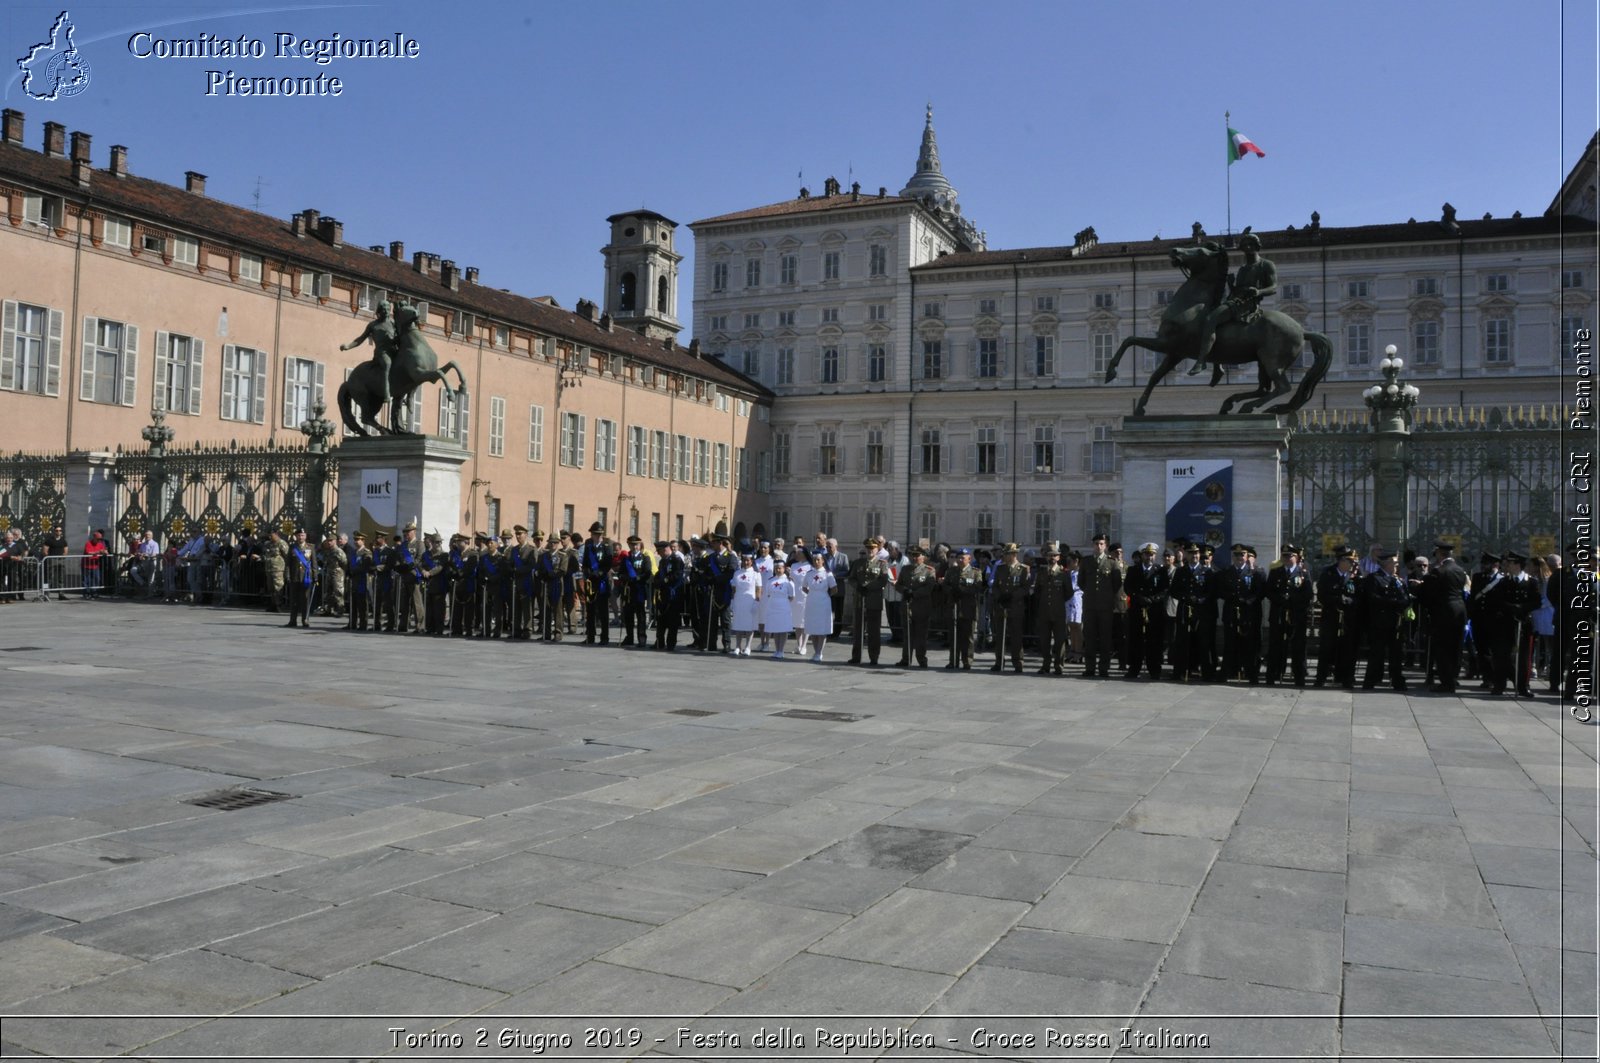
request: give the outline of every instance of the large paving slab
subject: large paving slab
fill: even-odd
[[[78,1058],[261,1055],[398,1058],[384,1015],[403,1015],[415,1030],[553,1029],[551,1015],[639,1016],[639,1056],[737,1059],[705,1039],[679,1042],[678,1030],[753,1032],[770,1015],[858,1030],[868,1021],[935,1037],[926,1057],[1033,1059],[1062,1053],[1017,1047],[1049,1024],[1119,1038],[1125,1025],[1151,1037],[1079,1057],[1544,1055],[1594,1046],[1596,737],[1550,700],[1228,686],[1109,683],[646,653],[588,647],[444,642],[348,635],[319,619],[308,636],[249,612],[76,602],[4,610],[0,624],[26,624],[27,646],[0,659],[0,1053]],[[289,796],[254,808],[217,812],[186,801],[245,785]],[[854,714],[858,722],[773,715],[791,709]],[[296,1021],[273,1016],[352,1014],[370,1018]],[[784,1058],[745,1043],[743,1058]]]

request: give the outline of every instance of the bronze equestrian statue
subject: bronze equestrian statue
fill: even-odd
[[[1302,345],[1309,343],[1313,351],[1312,363],[1291,398],[1264,411],[1287,414],[1304,406],[1332,363],[1332,344],[1325,335],[1304,330],[1292,317],[1277,311],[1259,309],[1256,304],[1265,293],[1254,283],[1239,284],[1228,272],[1228,252],[1210,241],[1202,245],[1173,248],[1169,254],[1172,264],[1187,277],[1165,308],[1156,337],[1131,336],[1121,342],[1106,372],[1106,383],[1116,379],[1116,368],[1128,347],[1139,346],[1163,355],[1134,407],[1134,416],[1142,416],[1155,386],[1185,359],[1206,360],[1215,365],[1211,387],[1221,381],[1223,365],[1258,364],[1258,387],[1228,396],[1219,412],[1226,415],[1240,402],[1239,412],[1248,413],[1292,390],[1286,373],[1299,356]],[[1265,260],[1247,260],[1248,277],[1270,277],[1275,285],[1275,272],[1261,267]],[[1245,240],[1260,243],[1256,235],[1247,232]]]
[[[374,347],[373,357],[355,368],[336,395],[344,424],[353,432],[363,436],[388,433],[403,434],[401,415],[412,393],[424,384],[438,382],[453,399],[467,391],[463,373],[453,360],[442,366],[421,330],[416,308],[407,301],[392,311],[388,300],[378,304],[375,318],[357,338],[340,347],[341,351],[353,349],[370,340]],[[376,418],[387,404],[389,408],[389,424],[386,429]],[[454,371],[459,387],[452,389],[444,373]]]

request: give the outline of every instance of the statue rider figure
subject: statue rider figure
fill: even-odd
[[[391,402],[390,371],[397,344],[395,325],[391,317],[391,303],[387,300],[382,300],[377,305],[375,318],[356,339],[340,346],[339,351],[348,351],[371,339],[374,349],[372,360],[378,367],[382,390],[383,405],[387,406]]]
[[[1209,313],[1203,325],[1195,363],[1187,375],[1194,376],[1208,368],[1207,358],[1215,341],[1217,328],[1229,320],[1247,323],[1255,317],[1262,299],[1277,292],[1277,272],[1272,262],[1260,256],[1261,239],[1247,227],[1241,237],[1240,246],[1246,261],[1229,279],[1230,295]]]

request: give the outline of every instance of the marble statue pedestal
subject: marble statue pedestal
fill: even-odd
[[[1229,504],[1232,540],[1256,546],[1261,567],[1275,561],[1280,554],[1283,492],[1282,464],[1290,433],[1284,418],[1271,414],[1240,415],[1185,415],[1126,417],[1114,437],[1121,451],[1123,482],[1122,540],[1130,557],[1136,544],[1151,541],[1160,544],[1167,540],[1167,508],[1170,462],[1232,461],[1233,489]]]
[[[437,528],[446,538],[462,526],[461,468],[471,455],[466,449],[452,442],[426,436],[383,436],[345,439],[339,446],[338,526],[343,532],[365,531],[371,546],[374,534],[391,535],[412,520],[418,525],[419,537]]]

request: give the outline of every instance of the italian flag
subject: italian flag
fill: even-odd
[[[1248,153],[1252,153],[1258,157],[1264,157],[1265,153],[1247,136],[1235,129],[1229,127],[1227,131],[1228,137],[1228,161],[1230,165],[1242,158]]]

